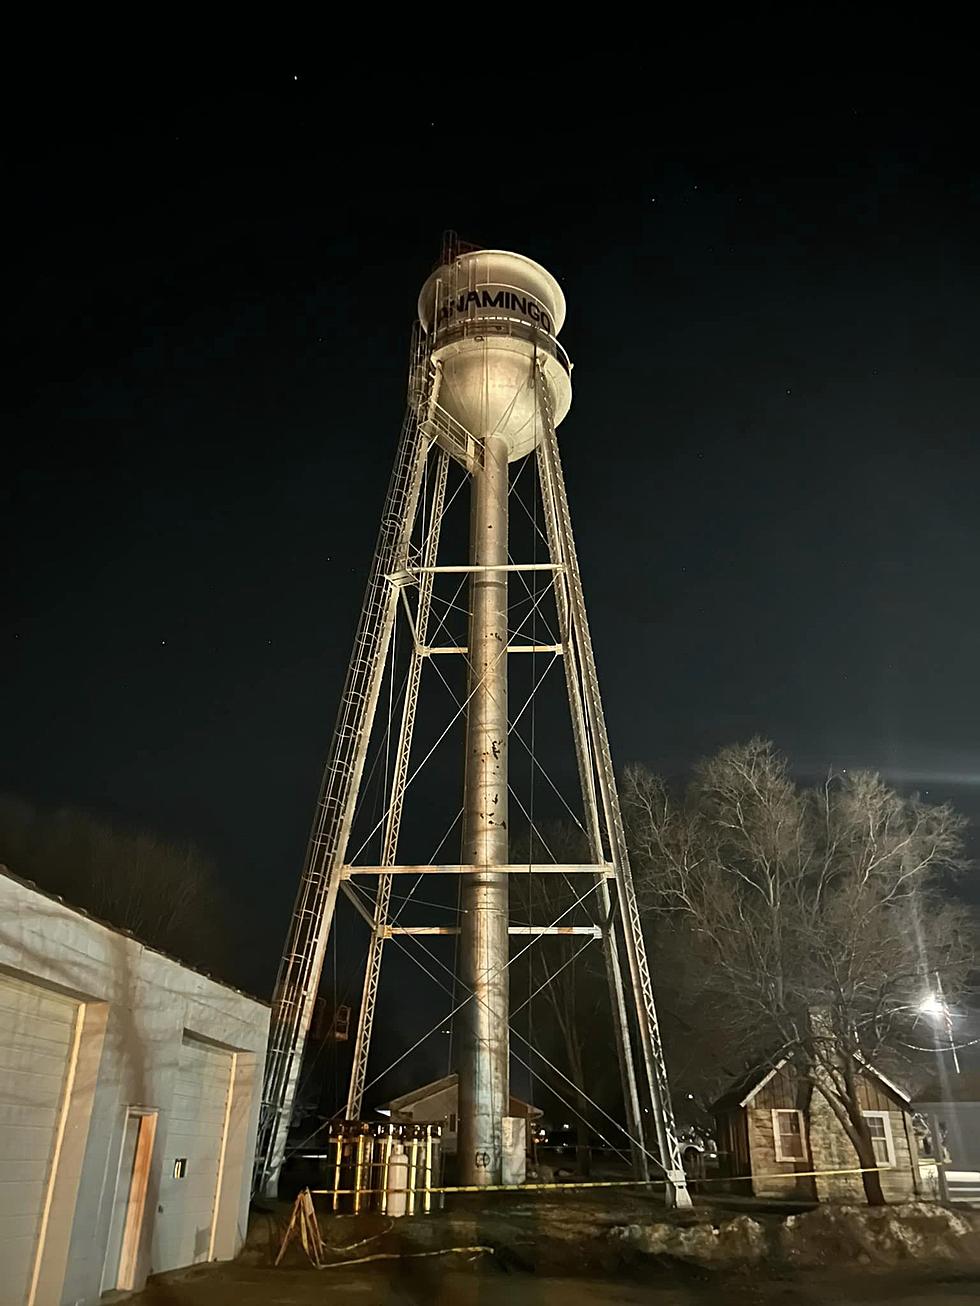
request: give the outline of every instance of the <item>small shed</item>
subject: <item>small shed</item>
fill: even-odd
[[[721,1171],[734,1189],[757,1197],[810,1201],[865,1199],[861,1173],[832,1173],[858,1169],[859,1163],[852,1143],[830,1105],[795,1068],[790,1056],[750,1073],[714,1103]],[[868,1122],[886,1200],[899,1201],[930,1196],[920,1176],[912,1106],[907,1094],[869,1065],[861,1074],[858,1085],[862,1111]]]
[[[442,1145],[444,1153],[453,1155],[456,1151],[458,1120],[458,1076],[454,1073],[403,1094],[378,1108],[379,1113],[389,1115],[393,1122],[439,1124],[443,1126]],[[527,1143],[529,1151],[533,1143],[533,1127],[543,1114],[541,1109],[511,1095],[507,1115],[522,1118],[526,1121]]]
[[[946,1193],[951,1201],[980,1202],[980,1071],[966,1071],[961,1073],[943,1074],[927,1085],[914,1097],[914,1109],[923,1116],[929,1131],[924,1144],[933,1161],[942,1162]]]

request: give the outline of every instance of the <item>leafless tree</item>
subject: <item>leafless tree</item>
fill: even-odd
[[[0,796],[0,861],[13,872],[115,926],[130,931],[141,940],[191,964],[220,972],[224,967],[224,933],[219,926],[221,904],[211,865],[191,843],[170,843],[152,834],[126,832],[91,814],[69,808],[46,813],[12,796]]]
[[[662,781],[638,766],[627,771],[623,794],[640,893],[653,921],[671,926],[699,963],[703,1000],[751,1054],[792,1053],[800,1072],[826,1100],[856,1149],[869,1204],[883,1203],[870,1134],[858,1101],[857,1081],[864,1065],[886,1063],[923,1038],[917,1007],[938,971],[947,993],[955,993],[967,974],[976,935],[969,914],[947,894],[950,877],[965,868],[962,839],[964,820],[949,808],[898,795],[871,772],[832,775],[816,789],[798,788],[770,743],[757,740],[725,749],[699,766],[684,796],[676,801]]]

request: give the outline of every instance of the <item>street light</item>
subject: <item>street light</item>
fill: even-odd
[[[935,990],[927,994],[920,1002],[917,1009],[923,1014],[943,1023],[952,1057],[955,1073],[960,1074],[960,1066],[956,1047],[954,1042],[953,1033],[952,1015],[944,994],[938,970],[935,974]]]

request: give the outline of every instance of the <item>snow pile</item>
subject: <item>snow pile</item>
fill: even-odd
[[[746,1215],[740,1215],[730,1220],[714,1223],[679,1225],[663,1222],[647,1225],[634,1224],[613,1228],[609,1236],[629,1249],[646,1254],[664,1256],[700,1264],[754,1263],[765,1259],[768,1251],[766,1235],[762,1224]]]
[[[783,1222],[779,1238],[780,1249],[788,1260],[804,1266],[824,1265],[845,1260],[866,1264],[918,1259],[952,1259],[965,1255],[962,1240],[974,1232],[971,1223],[961,1214],[934,1204],[914,1202],[906,1204],[875,1208],[847,1205],[824,1205],[804,1214],[790,1216]]]
[[[705,1266],[746,1265],[765,1261],[809,1268],[838,1266],[842,1264],[887,1265],[910,1260],[947,1260],[980,1255],[980,1239],[969,1217],[937,1205],[920,1202],[880,1208],[852,1205],[825,1205],[803,1214],[763,1223],[743,1214],[727,1220],[679,1224],[668,1221],[611,1228],[609,1238],[621,1248],[649,1255],[666,1257]]]

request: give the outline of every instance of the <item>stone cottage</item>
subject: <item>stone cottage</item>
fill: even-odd
[[[865,1200],[861,1173],[832,1173],[858,1169],[860,1164],[851,1141],[829,1104],[796,1070],[789,1056],[746,1076],[714,1103],[721,1174],[730,1180],[732,1189],[758,1197],[804,1201]],[[911,1101],[901,1089],[869,1065],[859,1077],[859,1100],[870,1130],[886,1201],[905,1201],[932,1195],[920,1175]]]

